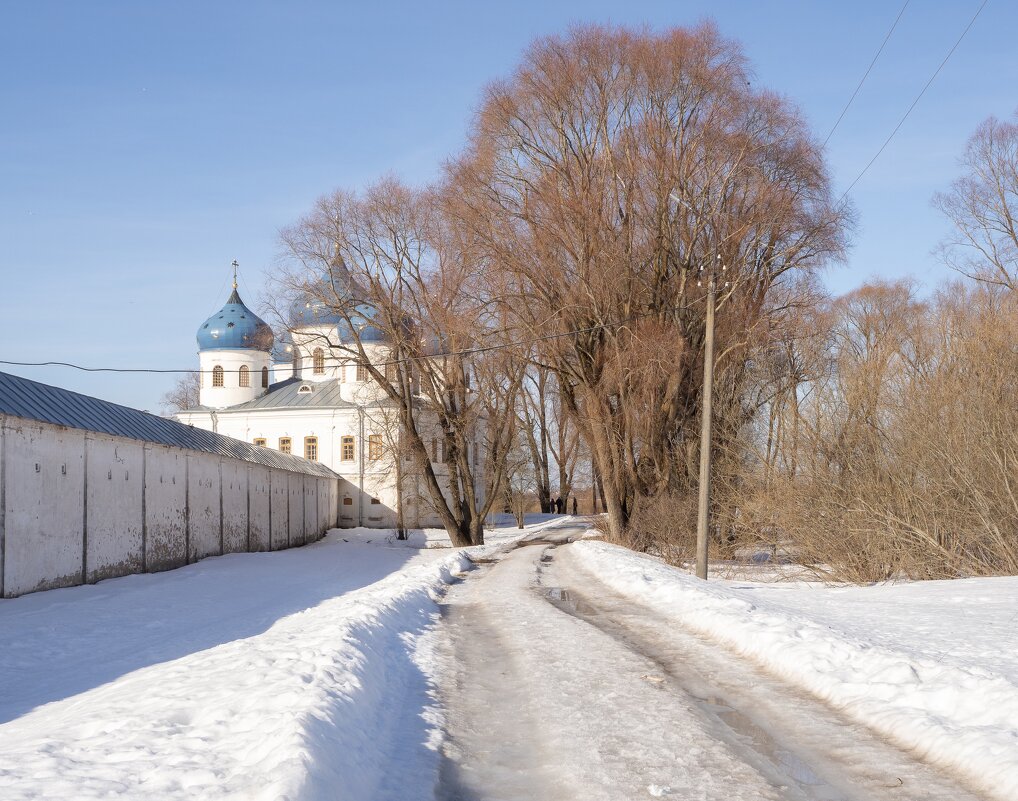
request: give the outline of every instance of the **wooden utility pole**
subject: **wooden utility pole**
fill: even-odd
[[[717,279],[717,267],[723,270],[719,254],[717,265],[712,265],[708,268],[707,285],[707,301],[701,419],[701,431],[697,531],[696,556],[696,576],[706,581],[708,573],[708,538],[710,523],[711,462],[712,401],[714,361],[714,331]]]

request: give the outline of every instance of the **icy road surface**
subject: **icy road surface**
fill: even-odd
[[[437,656],[447,678],[441,694],[447,721],[437,800],[441,801],[608,800],[654,798],[709,800],[814,799],[818,801],[965,801],[979,797],[949,776],[907,754],[817,700],[752,666],[749,661],[676,626],[675,622],[606,588],[578,565],[567,547],[538,539],[486,565],[448,592],[444,601],[445,628]],[[560,541],[583,529],[559,527],[535,536]]]

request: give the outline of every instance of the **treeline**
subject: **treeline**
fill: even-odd
[[[604,504],[609,537],[681,561],[690,551],[696,490],[705,329],[705,272],[717,274],[714,548],[722,553],[760,542],[779,544],[848,578],[1014,570],[1013,436],[1014,332],[1011,287],[999,274],[1014,274],[1014,230],[998,219],[992,232],[974,197],[993,199],[992,178],[974,169],[938,201],[960,230],[944,256],[973,279],[923,301],[909,284],[869,285],[839,300],[825,297],[817,272],[844,255],[853,210],[834,196],[822,149],[789,100],[751,84],[741,48],[707,24],[657,33],[594,25],[534,42],[513,74],[487,88],[461,153],[449,159],[437,184],[419,189],[387,177],[362,192],[337,191],[282,234],[289,265],[277,282],[295,302],[323,304],[345,318],[348,341],[328,343],[337,357],[370,362],[362,331],[382,331],[391,348],[390,364],[369,369],[399,413],[400,438],[456,543],[480,542],[485,514],[504,498],[534,492],[545,505],[554,483],[570,489],[589,462]],[[976,133],[985,139],[1011,135],[1011,145],[973,143],[967,158],[974,164],[1010,152],[1001,180],[1014,175],[1014,132],[993,120]],[[425,446],[436,426],[444,440],[449,476],[436,477]],[[486,459],[470,459],[470,446],[481,439]]]

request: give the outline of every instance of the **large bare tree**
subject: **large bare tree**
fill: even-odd
[[[591,450],[602,479],[611,532],[622,537],[641,498],[687,488],[693,483],[705,319],[701,267],[725,264],[718,328],[722,413],[741,414],[739,396],[749,343],[763,318],[781,312],[767,301],[776,285],[789,285],[842,251],[846,211],[833,205],[822,153],[794,108],[776,94],[751,88],[741,49],[707,24],[657,33],[594,25],[534,42],[511,77],[488,88],[466,152],[449,165],[446,190],[450,207],[489,265],[512,325],[523,339],[539,342],[540,358],[557,372],[558,387]]]

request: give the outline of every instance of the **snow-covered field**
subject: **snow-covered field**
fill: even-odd
[[[830,702],[850,716],[930,760],[949,767],[1000,799],[1018,799],[1018,578],[988,578],[848,588],[720,580],[706,584],[656,560],[600,542],[584,542],[569,546],[576,563],[615,591],[646,605],[762,664],[772,672]]]
[[[419,546],[442,544],[442,534],[431,531],[403,543],[375,530],[332,531],[325,540],[296,550],[217,557],[168,573],[139,575],[0,601],[0,799],[330,799],[412,799],[436,782],[439,713],[433,707],[427,648],[419,646],[437,618],[436,592],[468,564],[463,551]],[[551,522],[542,517],[522,533],[515,527],[493,530],[482,554]]]

